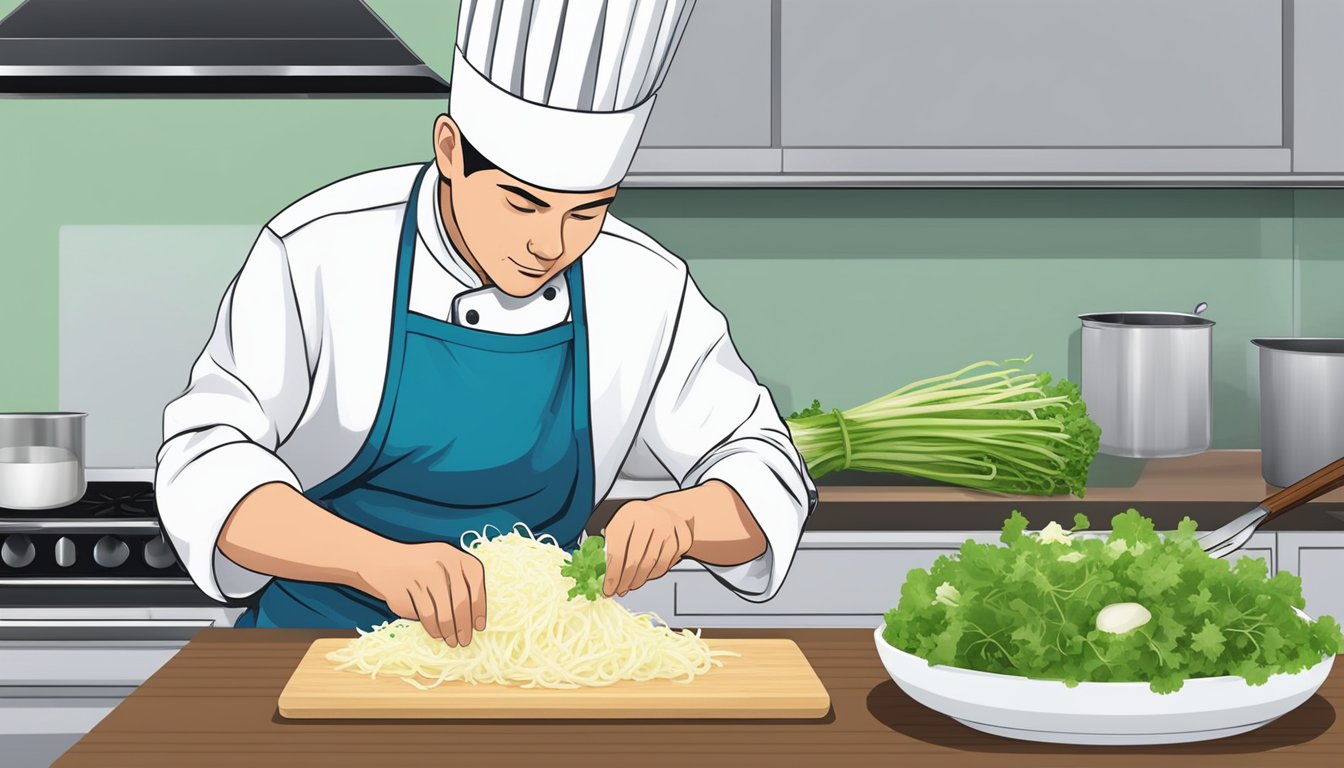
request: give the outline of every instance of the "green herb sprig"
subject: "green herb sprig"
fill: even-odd
[[[567,593],[570,600],[582,595],[592,602],[602,595],[602,587],[606,569],[606,556],[603,536],[589,536],[561,567],[561,574],[574,580],[575,584]]]

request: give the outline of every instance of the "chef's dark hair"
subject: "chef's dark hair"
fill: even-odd
[[[468,176],[478,171],[495,170],[499,167],[483,155],[459,132],[462,147],[463,159],[463,175]]]

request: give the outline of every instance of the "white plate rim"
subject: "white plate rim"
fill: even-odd
[[[1024,681],[1046,684],[1063,684],[1062,680],[1054,678],[1040,678],[983,671],[940,664],[930,664],[923,658],[888,643],[883,636],[886,625],[885,619],[874,631],[875,641],[893,652],[926,664],[930,669],[945,673],[957,674],[1003,680]],[[1151,683],[1140,681],[1108,682],[1080,681],[1075,688],[1085,687],[1095,690],[1117,690],[1121,688],[1149,688]],[[1235,675],[1192,678],[1185,679],[1184,685],[1204,685],[1221,683],[1225,684],[1231,681],[1245,679]],[[1276,673],[1273,677],[1306,673],[1331,657],[1323,656],[1316,663],[1295,673]],[[1310,616],[1300,609],[1294,608],[1295,612],[1307,622],[1312,620]]]

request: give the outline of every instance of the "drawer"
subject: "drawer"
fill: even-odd
[[[1344,592],[1340,589],[1344,581],[1344,532],[1284,532],[1279,534],[1279,545],[1282,567],[1299,576],[1302,581],[1302,589],[1306,604],[1304,610],[1313,617],[1328,615],[1344,621]]]
[[[674,614],[679,620],[735,616],[755,616],[803,619],[848,617],[863,620],[860,625],[872,624],[899,602],[900,589],[910,569],[930,567],[940,555],[955,553],[966,538],[996,542],[997,532],[943,533],[911,532],[907,533],[835,534],[811,534],[805,537],[787,577],[775,597],[764,603],[753,603],[734,594],[703,569],[674,574]]]

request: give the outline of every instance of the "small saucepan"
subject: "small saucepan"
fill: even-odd
[[[0,509],[19,510],[39,510],[63,507],[78,501],[85,494],[86,484],[84,468],[86,413],[52,412],[48,413],[0,413]]]

